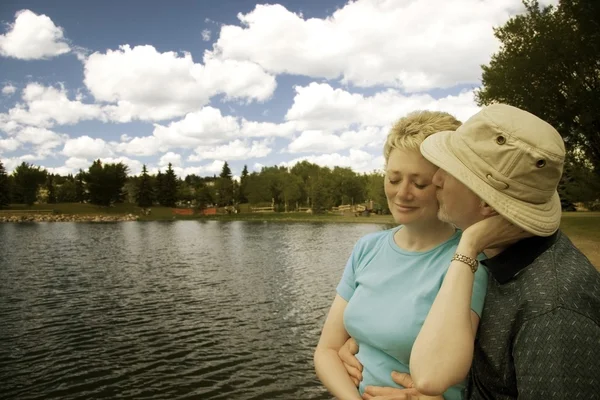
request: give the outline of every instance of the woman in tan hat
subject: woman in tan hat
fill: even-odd
[[[409,372],[412,348],[441,285],[460,238],[460,233],[453,225],[439,220],[435,186],[431,181],[438,168],[421,156],[418,148],[426,137],[442,130],[455,130],[461,123],[447,113],[423,111],[410,114],[397,122],[390,131],[384,147],[385,165],[385,191],[389,207],[398,227],[365,236],[358,241],[348,261],[326,321],[314,357],[317,375],[333,395],[342,400],[359,400],[373,386],[388,386],[401,387],[392,380],[392,371]],[[474,338],[484,300],[487,284],[487,272],[482,268],[471,274],[475,287],[468,299],[470,312],[466,321],[459,321],[458,328],[449,325],[447,337],[442,339],[441,347],[457,346],[448,352],[454,364],[451,368],[435,370],[446,389],[444,395],[447,400],[462,399],[461,393],[470,364]],[[363,367],[357,378],[351,378],[337,353],[350,336],[361,346],[357,357]]]

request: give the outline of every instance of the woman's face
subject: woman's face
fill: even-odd
[[[396,223],[405,225],[426,223],[437,220],[438,206],[436,195],[436,187],[431,181],[438,168],[424,158],[418,150],[410,150],[393,148],[387,161],[384,186],[389,208]]]

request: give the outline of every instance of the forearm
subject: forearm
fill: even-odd
[[[342,362],[337,353],[334,349],[318,349],[315,351],[314,358],[315,369],[318,377],[323,384],[336,399],[343,400],[362,400],[358,391],[344,367]]]
[[[469,266],[459,261],[453,261],[450,266],[440,289],[412,349],[410,361],[410,371],[416,387],[421,393],[428,395],[440,395],[451,386],[464,380],[467,375],[472,362],[474,342],[474,330],[471,317],[471,298],[473,290],[474,275]],[[476,251],[461,242],[456,252],[472,258],[477,256]]]

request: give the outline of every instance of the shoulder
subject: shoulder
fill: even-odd
[[[388,229],[370,233],[361,237],[357,242],[355,246],[355,250],[360,252],[368,250],[378,246],[388,240],[389,236],[393,235],[398,228]]]
[[[533,308],[536,312],[541,314],[559,309],[575,313],[600,324],[600,274],[582,252],[574,246],[567,236],[560,232],[557,240],[551,247],[537,258],[523,275],[521,294],[529,303],[529,308]]]

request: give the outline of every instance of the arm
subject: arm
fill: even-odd
[[[487,273],[480,267],[475,277],[467,265],[458,261],[453,261],[450,266],[434,302],[413,347],[410,360],[410,370],[417,389],[422,393],[428,395],[439,395],[451,386],[463,380],[467,375],[472,362],[475,336],[478,328],[479,318],[470,308],[474,282],[484,274],[487,282]],[[487,218],[468,227],[463,233],[456,252],[474,259],[484,250],[495,249],[499,250],[512,243],[531,235],[500,216],[496,215]]]
[[[336,295],[324,325],[321,336],[314,354],[314,359],[315,369],[318,377],[331,394],[341,400],[362,400],[358,391],[337,353],[349,337],[345,329],[343,322],[343,316],[347,303],[341,296]]]
[[[600,326],[589,318],[572,311],[560,308],[524,323],[516,336],[512,349],[519,400],[548,398],[567,399],[592,399],[600,393],[600,376],[598,372],[598,360],[600,360]]]
[[[464,380],[471,366],[474,348],[474,342],[479,322],[479,317],[471,308],[471,300],[475,276],[467,265],[458,261],[452,261],[441,287],[419,334],[413,346],[410,359],[410,371],[417,390],[425,395],[440,395],[450,387]],[[468,248],[461,240],[456,252],[476,259],[477,250]]]

